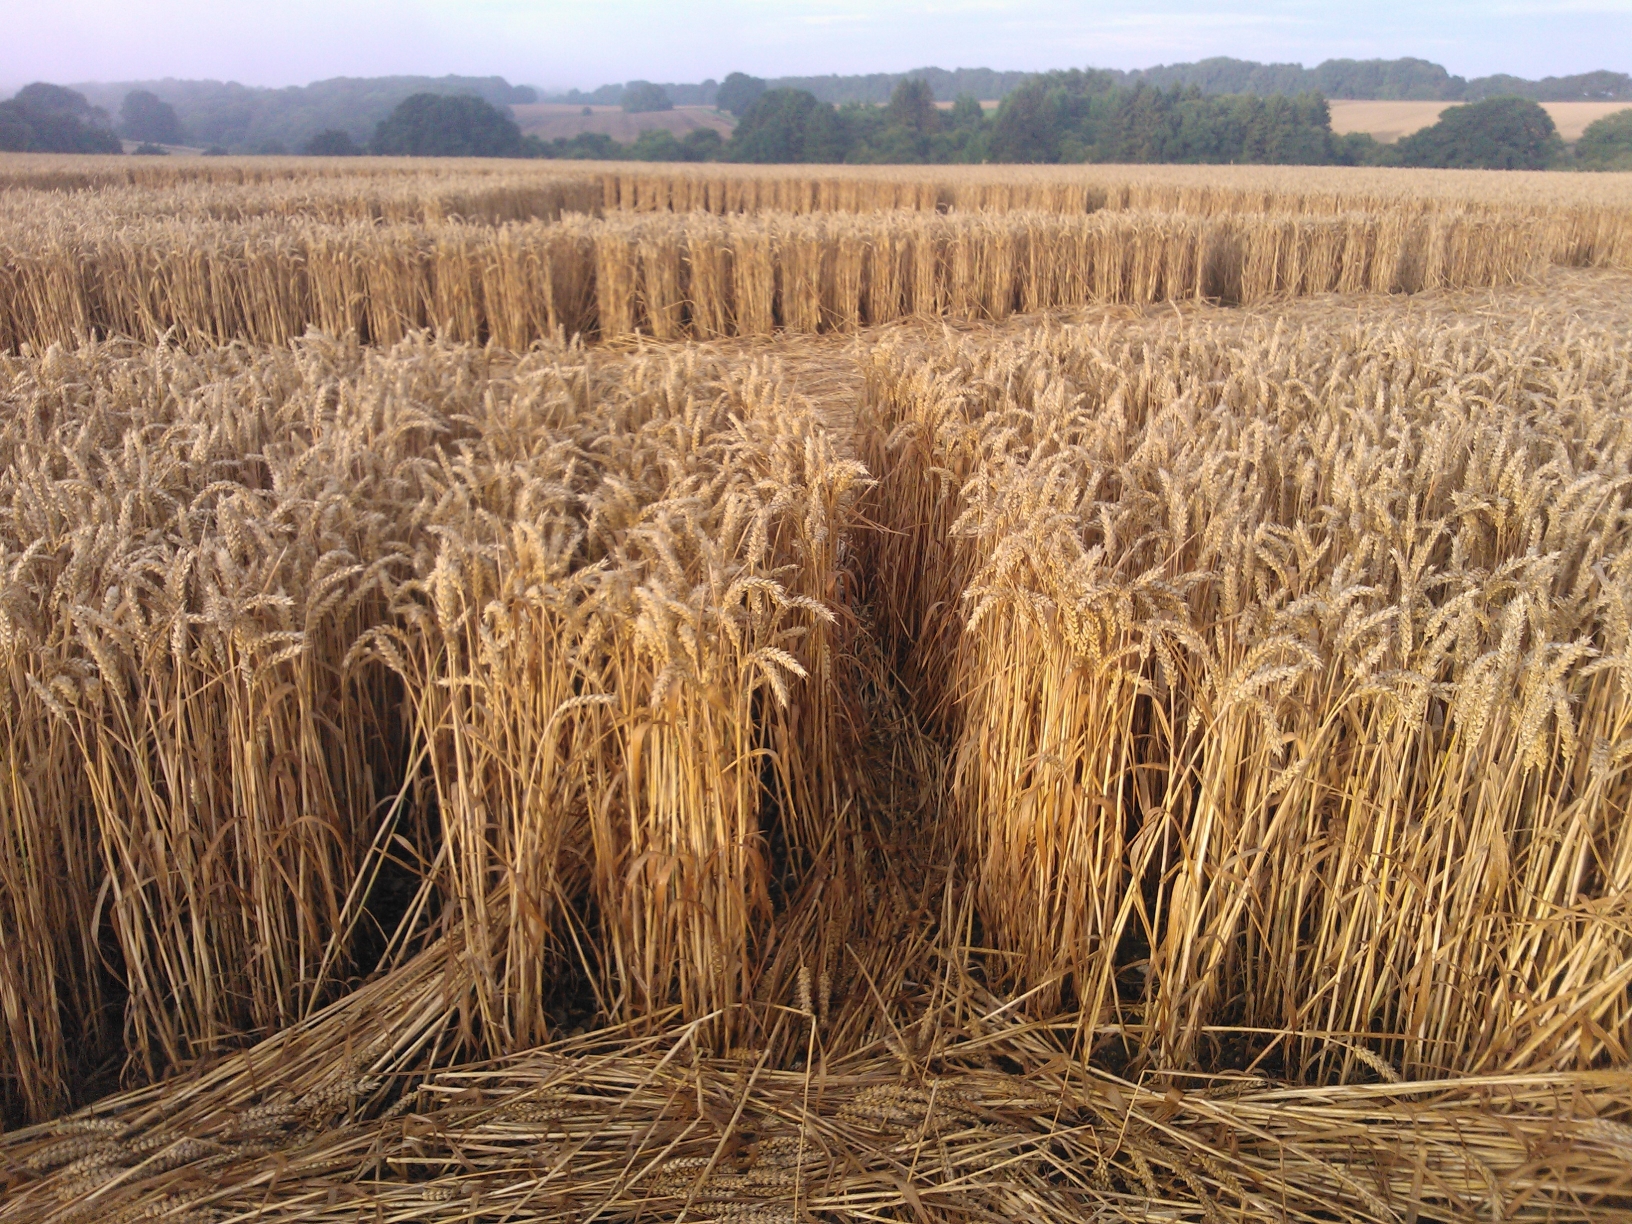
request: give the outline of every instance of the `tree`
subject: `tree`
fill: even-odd
[[[812,115],[820,109],[832,114],[832,107],[821,103],[807,91],[787,89],[768,90],[747,107],[733,133],[728,150],[729,157],[736,161],[768,163],[794,163],[806,161],[806,126]]]
[[[1502,97],[1446,109],[1437,123],[1400,140],[1395,147],[1400,165],[1441,168],[1542,169],[1556,163],[1564,148],[1552,119],[1538,103],[1515,97]]]
[[[146,143],[178,145],[184,143],[185,137],[176,109],[148,90],[135,90],[126,95],[120,109],[120,127],[125,138]]]
[[[716,108],[741,117],[753,103],[767,91],[767,84],[764,80],[739,72],[732,72],[724,80],[719,87],[716,97]]]
[[[712,160],[718,156],[723,147],[722,137],[715,129],[704,128],[691,130],[682,138],[677,139],[672,132],[661,129],[644,129],[627,150],[627,156],[636,160],[670,162],[695,162]]]
[[[1033,78],[1005,99],[992,130],[989,152],[993,160],[1027,162],[1233,163],[1327,164],[1356,158],[1360,149],[1341,144],[1331,132],[1329,109],[1321,94],[1307,93],[1296,96],[1208,95],[1197,85],[1154,88],[1140,81],[1131,89],[1119,87],[1107,73],[1063,72]]]
[[[582,160],[621,160],[625,155],[625,150],[606,133],[584,132],[570,138],[560,138],[547,142],[540,141],[535,137],[527,137],[529,154],[539,157]]]
[[[12,100],[31,112],[41,116],[73,117],[88,124],[106,123],[106,113],[92,107],[83,94],[69,88],[45,82],[35,82],[20,89]]]
[[[1056,163],[1060,158],[1061,135],[1055,113],[1058,108],[1050,105],[1049,90],[1046,82],[1040,77],[1026,84],[1005,98],[994,125],[991,151],[996,161],[1024,163]]]
[[[985,110],[974,96],[967,94],[959,94],[949,114],[949,125],[954,130],[982,131],[986,125]]]
[[[508,157],[523,155],[524,147],[519,129],[510,117],[478,97],[420,93],[405,99],[377,128],[372,144],[373,152],[386,155]]]
[[[129,86],[148,90],[175,108],[190,145],[217,145],[246,154],[277,140],[290,149],[302,149],[313,136],[327,129],[344,130],[361,145],[406,97],[423,92],[449,96],[474,94],[500,109],[537,100],[533,89],[512,85],[499,77],[460,77],[397,76],[369,78],[338,78],[278,89],[245,86],[236,82],[168,80]]]
[[[1575,155],[1578,163],[1584,168],[1596,170],[1632,170],[1632,109],[1626,109],[1603,117],[1588,125],[1575,147]]]
[[[926,81],[916,78],[905,78],[896,85],[886,109],[889,125],[902,127],[918,136],[928,137],[941,129],[940,114],[936,107],[933,91]]]
[[[311,138],[303,147],[303,152],[308,155],[337,157],[356,156],[363,153],[363,149],[355,143],[347,132],[332,128],[323,130]]]
[[[34,83],[21,90],[12,99],[0,103],[0,151],[74,153],[121,153],[123,147],[118,137],[105,126],[106,114],[91,107],[83,95],[63,87],[44,83]]]
[[[627,113],[646,113],[673,110],[673,102],[661,87],[650,82],[642,81],[631,81],[626,87],[621,101],[622,109]]]

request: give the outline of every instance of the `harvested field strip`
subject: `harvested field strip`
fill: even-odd
[[[827,1056],[810,1072],[772,1067],[758,1049],[727,1060],[701,1053],[686,1027],[646,1039],[614,1030],[501,1061],[431,1074],[402,1089],[377,1068],[387,1056],[345,1060],[341,1011],[308,1030],[301,1054],[269,1046],[232,1059],[189,1091],[132,1093],[70,1120],[0,1139],[0,1152],[18,1172],[0,1221],[99,1219],[354,1221],[360,1217],[421,1221],[675,1218],[793,1220],[965,1219],[971,1209],[1048,1221],[1149,1220],[1154,1207],[1181,1219],[1401,1220],[1407,1211],[1424,1220],[1607,1221],[1622,1219],[1632,1200],[1627,1073],[1541,1075],[1311,1089],[1276,1087],[1247,1074],[1144,1083],[1082,1068],[1048,1029],[1021,1023],[995,999],[964,979],[954,1004],[928,1004],[930,1042],[911,1055],[882,1048]],[[788,1028],[811,1028],[813,1017],[790,1012]],[[312,1072],[318,1050],[340,1071]]]
[[[61,155],[0,154],[0,187],[63,192],[129,187],[155,191],[186,185],[263,185],[276,190],[304,181],[436,182],[457,179],[597,180],[606,210],[821,211],[987,207],[1013,209],[1171,208],[1177,196],[1206,202],[1208,211],[1350,211],[1417,204],[1528,209],[1539,207],[1632,209],[1632,174],[1244,165],[1149,165],[811,166],[462,159],[265,157],[135,159]]]
[[[427,326],[452,339],[521,349],[539,339],[579,334],[609,340],[640,334],[662,339],[847,330],[915,315],[987,319],[1062,306],[1216,298],[1241,303],[1326,292],[1413,292],[1423,288],[1512,285],[1534,278],[1545,266],[1538,222],[1449,213],[1432,216],[1395,211],[1316,218],[1123,213],[875,214],[853,217],[768,215],[720,220],[703,214],[486,226],[449,223],[406,226],[296,222],[146,222],[116,229],[17,224],[0,231],[0,295],[11,307],[0,321],[0,350],[73,342],[88,335],[171,339],[193,347],[230,342],[284,344],[312,329],[386,345]]]
[[[577,178],[576,166],[489,158],[441,159],[430,165],[421,158],[325,158],[294,156],[132,158],[78,155],[0,154],[0,187],[46,192],[73,193],[127,187],[155,190],[192,185],[259,185],[277,190],[293,184],[343,180],[370,181],[446,179],[451,173],[474,178],[520,174],[541,178]]]
[[[926,359],[878,352],[862,454],[879,480],[870,517],[884,525],[870,569],[905,670],[946,733],[954,765],[951,793],[988,936],[1006,958],[1006,982],[1048,1016],[1064,992],[1082,1008],[1085,1027],[1132,1026],[1161,1066],[1194,1066],[1212,1026],[1347,1033],[1367,1046],[1295,1041],[1293,1063],[1343,1075],[1376,1053],[1408,1077],[1625,1064],[1632,1042],[1632,801],[1628,573],[1632,561],[1632,359],[1622,338],[1604,332],[1541,337],[1519,325],[1482,331],[1368,331],[1211,337],[1182,330],[1121,345],[1112,333],[1062,332],[1001,347],[964,341]]]

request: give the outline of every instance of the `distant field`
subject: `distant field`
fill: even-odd
[[[1413,101],[1335,100],[1330,103],[1333,130],[1339,134],[1367,132],[1382,143],[1391,143],[1422,128],[1431,126],[1452,103]],[[1576,141],[1589,124],[1601,117],[1632,106],[1625,102],[1561,102],[1543,104],[1565,141]]]
[[[710,107],[697,106],[677,107],[670,111],[630,114],[615,106],[591,106],[586,116],[584,106],[560,103],[534,103],[510,107],[522,132],[547,140],[571,138],[585,132],[604,133],[621,142],[633,141],[644,130],[668,130],[679,138],[694,130],[710,128],[728,136],[734,124],[733,116]]]

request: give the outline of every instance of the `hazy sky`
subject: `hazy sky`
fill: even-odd
[[[1467,77],[1502,71],[1533,78],[1603,68],[1632,71],[1632,0],[1254,0],[1071,3],[1063,0],[314,0],[9,0],[0,45],[0,85],[12,88],[31,80],[78,81],[182,77],[232,79],[258,85],[301,84],[328,76],[403,73],[497,75],[549,88],[585,87],[637,78],[690,82],[741,70],[763,76],[903,70],[924,65],[1028,70],[1089,65],[1128,68],[1220,55],[1312,65],[1326,58],[1423,56]]]

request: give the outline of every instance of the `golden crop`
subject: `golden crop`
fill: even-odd
[[[1618,180],[1360,173],[1281,169],[664,167],[8,158],[0,172],[0,1050],[0,1220],[469,1219],[1092,1219],[1615,1220],[1632,1198],[1632,352],[1624,332],[1629,203]],[[1568,308],[1528,312],[1560,283],[1585,288]]]
[[[396,224],[261,218],[249,221],[139,220],[114,228],[19,220],[0,229],[0,288],[11,307],[0,321],[0,347],[39,349],[89,336],[167,337],[190,346],[229,343],[285,344],[310,329],[387,345],[426,327],[455,340],[522,348],[540,338],[648,336],[658,339],[843,331],[917,315],[978,320],[1061,306],[1212,299],[1241,303],[1332,292],[1415,292],[1425,288],[1505,286],[1535,278],[1545,265],[1542,223],[1470,213],[1393,211],[1325,216],[1103,212],[1078,215],[1034,212],[949,214],[903,212],[715,217],[701,213],[484,225],[454,221]]]

